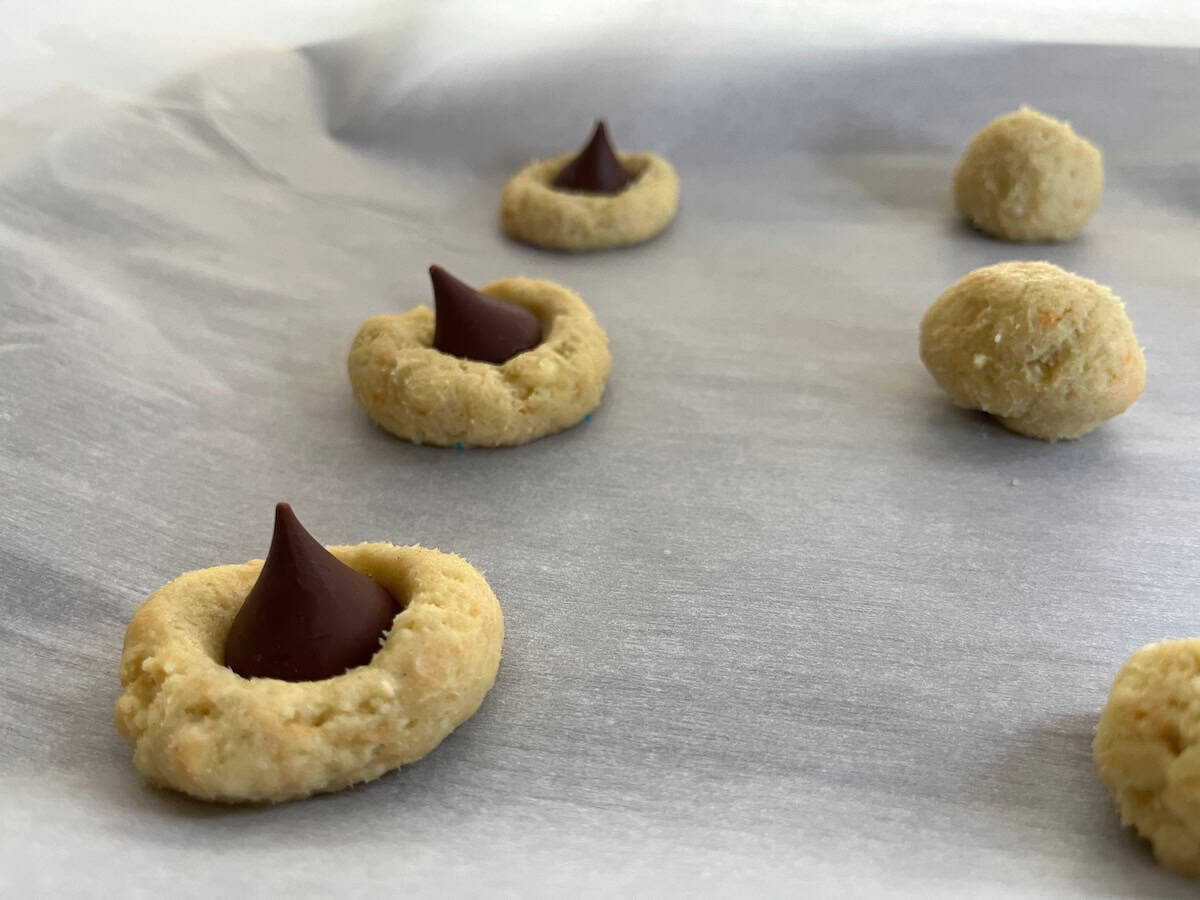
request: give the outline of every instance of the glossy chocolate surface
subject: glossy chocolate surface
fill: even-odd
[[[556,175],[552,182],[553,187],[564,190],[590,193],[617,194],[634,179],[620,163],[608,139],[605,122],[598,121],[591,139],[581,152]]]
[[[436,311],[436,322],[433,346],[440,351],[457,357],[498,364],[538,345],[542,338],[541,324],[537,316],[522,306],[486,295],[470,287],[438,266],[430,266]]]
[[[276,505],[274,535],[261,572],[231,626],[225,646],[225,665],[245,678],[274,678],[293,682],[314,681],[332,677],[370,661],[402,607],[384,588],[334,557],[304,529],[287,503]]]

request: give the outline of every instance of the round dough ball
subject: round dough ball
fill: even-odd
[[[608,249],[646,241],[661,232],[676,214],[679,196],[679,178],[667,159],[652,153],[616,153],[623,167],[635,177],[623,191],[613,195],[572,192],[554,188],[551,183],[559,171],[578,154],[572,152],[530,164],[511,179],[502,193],[500,216],[503,230],[513,239],[548,249],[575,251]]]
[[[1200,638],[1153,643],[1136,651],[1118,672],[1100,720],[1093,746],[1094,759],[1102,779],[1120,810],[1122,824],[1133,827],[1151,844],[1158,863],[1179,874],[1200,878]]]
[[[284,801],[341,789],[422,758],[477,710],[496,678],[504,634],[500,604],[482,575],[462,558],[434,550],[373,543],[326,548],[338,559],[377,582],[405,604],[370,663],[320,681],[290,682],[269,678],[244,679],[223,664],[225,639],[233,620],[262,569],[262,560],[189,572],[154,592],[136,611],[128,627],[119,671],[124,691],[116,704],[113,721],[121,735],[134,746],[134,765],[153,784],[169,787],[202,799],[221,802]]]
[[[1106,287],[1046,262],[1009,262],[977,269],[948,288],[928,309],[920,326],[920,357],[929,371],[958,406],[986,411],[1014,432],[1048,440],[1077,438],[1129,407],[1144,389],[1146,364],[1121,301]]]
[[[1022,105],[1018,111],[997,117],[971,139],[954,176],[955,201],[962,214],[982,231],[997,238],[1021,242],[1062,241],[1074,237],[1097,208],[1103,188],[1102,154],[1093,144],[1075,134],[1070,125]]]
[[[543,343],[498,365],[455,357],[432,348],[435,315],[428,307],[418,307],[401,315],[376,316],[364,323],[353,342],[348,359],[349,375],[355,396],[373,420],[393,434],[417,443],[445,446],[497,446],[522,444],[577,424],[599,404],[612,365],[606,335],[582,299],[555,282],[509,277],[481,288],[485,294],[525,306],[540,318],[543,332]]]

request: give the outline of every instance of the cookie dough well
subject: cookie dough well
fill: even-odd
[[[658,154],[617,152],[621,165],[633,177],[631,182],[617,194],[579,193],[554,188],[552,181],[562,168],[573,160],[576,154],[568,153],[530,164],[511,179],[502,193],[500,215],[502,228],[512,239],[544,248],[571,252],[609,249],[647,241],[662,231],[675,216],[679,200],[679,178],[669,162]]]
[[[607,336],[581,297],[554,282],[524,278],[507,278],[483,287],[484,293],[531,309],[542,322],[542,343],[497,365],[448,355],[433,348],[434,312],[420,306],[400,315],[379,315],[365,322],[354,340],[348,358],[349,376],[355,397],[374,421],[391,433],[413,442],[443,446],[516,446],[565,429],[582,421],[600,402],[612,364]]]
[[[243,678],[223,664],[225,639],[231,624],[261,570],[262,560],[189,572],[154,592],[135,612],[128,627],[119,671],[123,690],[114,709],[114,724],[133,749],[134,766],[152,783],[216,802],[285,801],[345,788],[422,758],[476,711],[497,677],[504,628],[499,602],[481,574],[461,558],[434,550],[377,543],[326,548],[338,559],[376,582],[405,604],[370,663],[319,681],[291,682],[268,678]]]

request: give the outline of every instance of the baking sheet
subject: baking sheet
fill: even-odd
[[[1200,194],[1197,51],[1057,46],[930,46],[844,53],[621,34],[464,65],[416,36],[229,57],[53,142],[0,180],[0,652],[6,663],[0,718],[0,893],[208,896],[218,893],[485,895],[1191,896],[1194,886],[1157,869],[1145,848],[1119,826],[1089,758],[1093,726],[1119,663],[1145,641],[1196,634],[1200,321],[1197,317]],[[222,809],[144,787],[110,721],[123,627],[144,595],[183,571],[263,555],[274,502],[284,498],[323,543],[389,540],[457,551],[485,571],[504,607],[508,631],[499,681],[481,710],[426,760],[357,790],[274,808]],[[610,334],[616,364],[605,400],[588,424],[521,448],[459,452],[410,446],[374,428],[353,401],[344,371],[347,346],[363,319],[429,301],[426,266],[434,261],[476,284],[514,273],[556,279],[582,294]],[[1047,259],[1110,285],[1124,298],[1149,362],[1148,389],[1131,411],[1079,442],[1050,445],[1018,437],[949,404],[916,359],[916,323],[934,296],[971,268],[1010,258]],[[500,188],[524,161],[581,144],[595,116],[606,115],[619,146],[665,153],[685,185],[679,219],[658,241],[622,252],[568,257],[507,243],[495,222]],[[948,180],[966,138],[990,118],[1023,102],[1068,119],[1106,151],[1108,190],[1084,237],[1066,246],[1016,247],[977,237],[954,218]]]

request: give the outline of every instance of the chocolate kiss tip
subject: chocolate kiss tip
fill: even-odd
[[[559,189],[592,193],[615,194],[625,188],[632,179],[618,159],[609,141],[604,120],[598,120],[590,141],[576,157],[564,166],[552,181],[552,186]]]
[[[482,362],[498,364],[541,343],[541,323],[536,315],[520,305],[485,295],[451,275],[439,266],[433,265],[429,270],[432,283],[436,310],[433,348],[450,355]]]
[[[304,529],[288,503],[277,503],[272,543],[260,574],[231,625],[225,647],[225,664],[245,678],[265,677],[295,682],[323,680],[370,661],[401,607],[380,585],[336,559]]]

